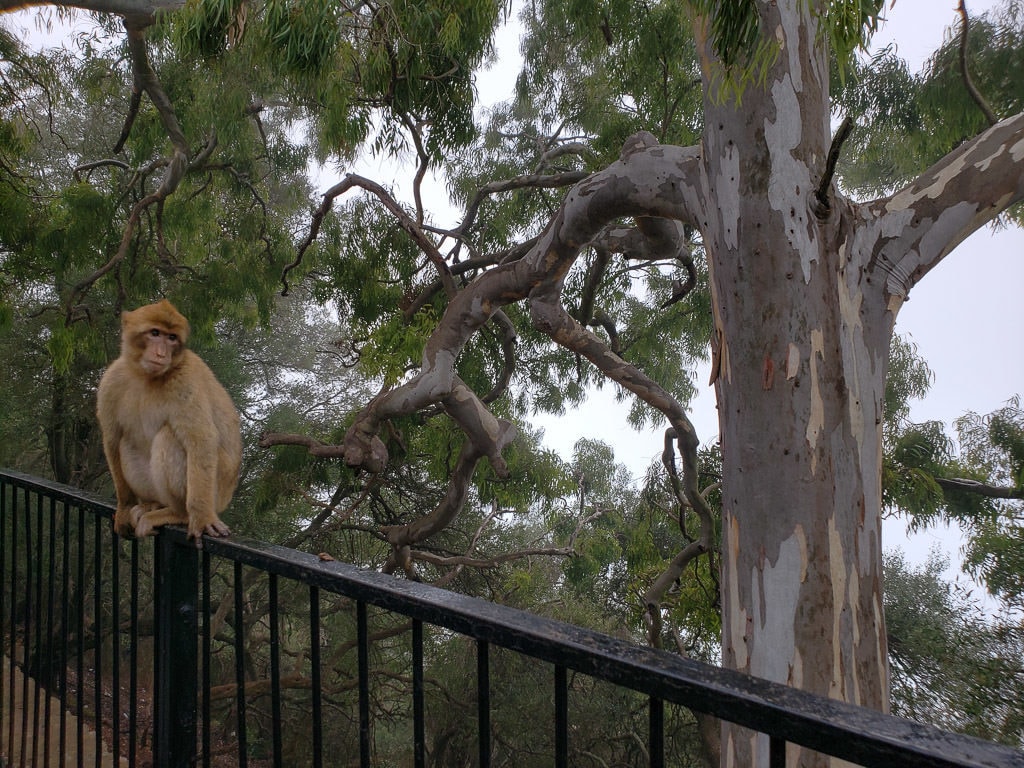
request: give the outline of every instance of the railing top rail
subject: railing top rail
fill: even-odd
[[[309,554],[235,535],[226,539],[203,539],[207,553],[438,626],[676,704],[682,705],[863,766],[897,766],[1024,768],[1024,752],[971,737],[956,734],[678,656],[516,609]],[[111,505],[67,486],[0,469],[0,479],[109,514]],[[184,546],[192,546],[183,528],[165,528],[161,534]]]
[[[88,509],[101,514],[113,517],[115,506],[110,499],[64,484],[0,467],[0,480],[16,486],[32,490],[51,498]]]

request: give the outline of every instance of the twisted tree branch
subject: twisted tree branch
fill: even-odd
[[[957,10],[961,19],[961,29],[959,49],[959,59],[962,77],[967,91],[984,115],[989,125],[993,126],[998,122],[998,118],[985,99],[975,85],[969,73],[967,57],[968,50],[969,20],[965,0],[959,0]]]
[[[135,86],[138,92],[145,92],[156,108],[172,146],[172,156],[166,164],[166,171],[157,189],[144,197],[135,204],[126,222],[118,249],[108,262],[75,285],[70,292],[68,306],[77,305],[93,284],[120,264],[127,255],[139,221],[143,212],[152,205],[158,205],[175,192],[190,166],[188,146],[174,109],[149,61],[144,31],[151,20],[126,17],[124,23],[127,34],[128,46]],[[216,135],[211,135],[207,146],[201,153],[204,158],[208,158],[216,144]],[[126,122],[125,130],[130,130],[130,124]]]

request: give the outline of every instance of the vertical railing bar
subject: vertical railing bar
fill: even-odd
[[[555,665],[554,695],[555,711],[554,715],[555,731],[555,768],[568,768],[569,764],[568,757],[568,680],[567,667],[560,665]]]
[[[313,762],[314,768],[322,768],[323,763],[322,748],[322,722],[321,669],[320,610],[319,589],[312,585],[309,589],[310,598],[311,670],[312,692],[312,714]]]
[[[84,691],[83,680],[85,675],[84,656],[85,630],[85,519],[85,508],[80,506],[78,512],[77,563],[76,605],[77,609],[77,648],[76,671],[76,765],[80,768],[84,768],[84,758],[85,754],[84,743]]]
[[[359,601],[357,605],[357,645],[358,667],[359,707],[360,759],[362,768],[370,768],[371,762],[370,734],[369,671],[368,628],[367,607],[365,602]]]
[[[49,506],[50,532],[48,554],[47,605],[46,631],[47,647],[44,663],[44,676],[47,692],[44,709],[44,732],[43,765],[51,766],[50,745],[51,741],[52,693],[53,681],[55,674],[54,645],[56,634],[54,630],[54,609],[56,597],[56,570],[57,566],[56,545],[56,498],[49,497]]]
[[[211,658],[212,646],[211,605],[211,559],[208,551],[204,549],[202,553],[202,606],[203,624],[202,647],[202,740],[203,764],[205,768],[209,768],[211,764],[211,753],[212,747],[211,724],[212,717],[211,710],[210,690],[212,681]]]
[[[102,539],[101,518],[97,515],[92,515],[93,534],[93,564],[94,574],[93,583],[94,617],[93,626],[94,694],[95,717],[94,746],[94,768],[102,768],[103,742],[102,738],[103,724],[102,671],[102,592],[101,588],[102,574]]]
[[[25,493],[25,527],[24,537],[26,566],[24,583],[25,593],[24,628],[22,654],[23,669],[22,682],[22,730],[20,756],[20,765],[24,768],[28,744],[29,726],[29,679],[27,664],[31,638],[32,616],[32,604],[31,599],[33,578],[32,567],[31,506],[30,493],[26,488]]]
[[[156,665],[160,662],[159,653],[160,638],[168,629],[164,624],[162,612],[156,608],[164,601],[163,592],[165,588],[163,581],[159,576],[166,567],[164,549],[155,542],[152,548],[153,563],[152,578],[152,590],[153,654],[153,670],[151,699],[153,709],[151,747],[153,753],[154,763],[158,758],[156,751],[156,745],[160,742],[161,736],[160,731],[162,718],[157,710],[163,698],[162,692],[163,678],[156,670]]]
[[[785,739],[774,735],[769,734],[769,768],[785,768],[786,764],[786,753],[787,743]]]
[[[5,544],[7,525],[7,500],[8,484],[0,478],[0,661],[4,657],[3,640],[5,636],[4,625],[4,620],[6,604],[5,596],[7,587],[4,578],[6,574],[6,553],[8,548]],[[4,676],[0,667],[0,724],[4,723],[5,699],[5,681]],[[2,727],[0,727],[0,754],[8,754],[10,745],[6,744]],[[13,662],[7,666],[13,677]],[[11,715],[13,719],[13,701],[10,702]],[[12,570],[11,588],[13,593],[13,568]]]
[[[664,701],[652,696],[649,701],[649,763],[652,768],[664,768]]]
[[[129,768],[135,768],[137,761],[137,744],[138,676],[139,614],[139,577],[140,573],[139,543],[137,539],[132,537],[129,544],[131,561],[129,608],[130,614],[129,625],[130,641],[129,658],[129,725],[128,758]]]
[[[245,697],[244,633],[244,615],[242,569],[242,563],[234,561],[234,612],[236,679],[236,706],[238,741],[238,758],[240,768],[246,768],[247,764],[246,704]]]
[[[71,509],[68,503],[64,501],[62,519],[63,524],[62,543],[61,623],[61,640],[59,660],[60,668],[60,686],[59,697],[61,714],[59,724],[59,768],[65,768],[67,760],[67,721],[68,701],[67,697],[68,677],[69,641],[70,634],[69,627],[71,620],[69,609],[70,589]]]
[[[111,742],[113,765],[120,765],[121,750],[120,735],[121,702],[120,679],[121,635],[120,600],[120,540],[110,519],[110,529],[111,585],[112,657],[111,664],[112,687],[111,710]]]
[[[42,643],[43,593],[44,566],[43,553],[44,496],[38,492],[35,497],[36,505],[35,568],[35,608],[34,615],[26,618],[35,623],[35,643],[29,646],[29,631],[26,632],[25,658],[26,662],[25,674],[34,673],[34,683],[32,747],[32,764],[38,764],[41,748],[40,734],[43,729],[42,716],[42,704],[43,682],[39,673],[40,657]],[[32,660],[31,669],[28,663],[30,646],[32,650]],[[32,588],[29,582],[29,593]],[[24,703],[27,709],[27,698]]]
[[[178,544],[168,533],[160,532],[154,544],[160,555],[161,568],[155,575],[156,581],[161,582],[158,601],[153,608],[160,619],[160,631],[157,636],[154,653],[158,695],[155,701],[155,735],[153,746],[158,765],[176,768],[195,765],[197,754],[196,723],[199,670],[198,665],[199,642],[198,629],[198,583],[199,565],[198,550],[189,544]]]
[[[414,728],[414,768],[425,768],[425,707],[423,633],[423,625],[421,620],[414,619],[412,625],[413,677],[413,706]]]
[[[490,693],[489,674],[489,645],[487,641],[477,640],[477,683],[479,768],[489,768],[491,760]]]
[[[273,746],[273,763],[276,768],[281,768],[283,759],[282,752],[281,709],[279,619],[278,600],[278,576],[271,572],[268,576],[269,592],[270,650],[271,681],[272,742]]]
[[[16,643],[17,597],[15,592],[16,578],[18,566],[18,516],[17,512],[18,500],[18,490],[15,486],[12,490],[11,519],[11,596],[10,619],[10,651],[8,655],[10,668],[9,687],[9,699],[11,703],[11,713],[8,723],[8,741],[9,749],[13,752],[15,744],[15,717],[14,702],[16,698],[16,682],[14,673],[16,664]]]

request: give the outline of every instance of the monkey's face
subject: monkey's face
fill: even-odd
[[[153,327],[139,335],[136,346],[141,349],[140,364],[143,369],[150,377],[155,378],[165,375],[173,366],[182,349],[182,343],[180,337],[175,333],[159,327]]]

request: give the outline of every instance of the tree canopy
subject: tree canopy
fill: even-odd
[[[929,369],[892,329],[905,299],[965,236],[988,223],[1018,224],[1024,185],[1019,67],[1024,29],[1018,1],[967,17],[917,75],[891,50],[861,56],[885,9],[883,2],[685,3],[541,2],[518,8],[524,65],[513,97],[475,114],[474,73],[493,56],[493,32],[511,9],[482,0],[342,4],[320,1],[110,5],[82,0],[91,15],[70,48],[35,52],[0,26],[0,206],[0,341],[20,376],[3,381],[5,460],[94,488],[105,483],[91,396],[100,368],[114,354],[117,311],[166,295],[190,317],[198,347],[236,398],[247,424],[247,457],[235,510],[248,532],[397,573],[626,630],[649,642],[871,706],[887,707],[887,636],[882,614],[880,518],[883,513],[909,514],[916,524],[956,519],[970,535],[966,557],[973,574],[1010,605],[1021,606],[1022,413],[1014,396],[995,414],[966,414],[951,437],[939,423],[912,424],[906,403],[927,392]],[[632,424],[663,428],[662,460],[636,488],[623,476],[610,447],[584,438],[567,461],[545,449],[533,418],[571,408],[602,384],[628,399]],[[718,399],[722,443],[692,429],[693,371],[709,364]],[[365,156],[406,161],[413,190],[407,199],[351,164]],[[444,178],[450,198],[443,216],[424,190],[428,173]],[[309,170],[333,180],[315,200]],[[745,736],[727,732],[725,748],[743,755]],[[569,594],[585,594],[589,602],[552,608]],[[923,674],[909,664],[905,699]],[[935,601],[936,616],[969,608]]]

